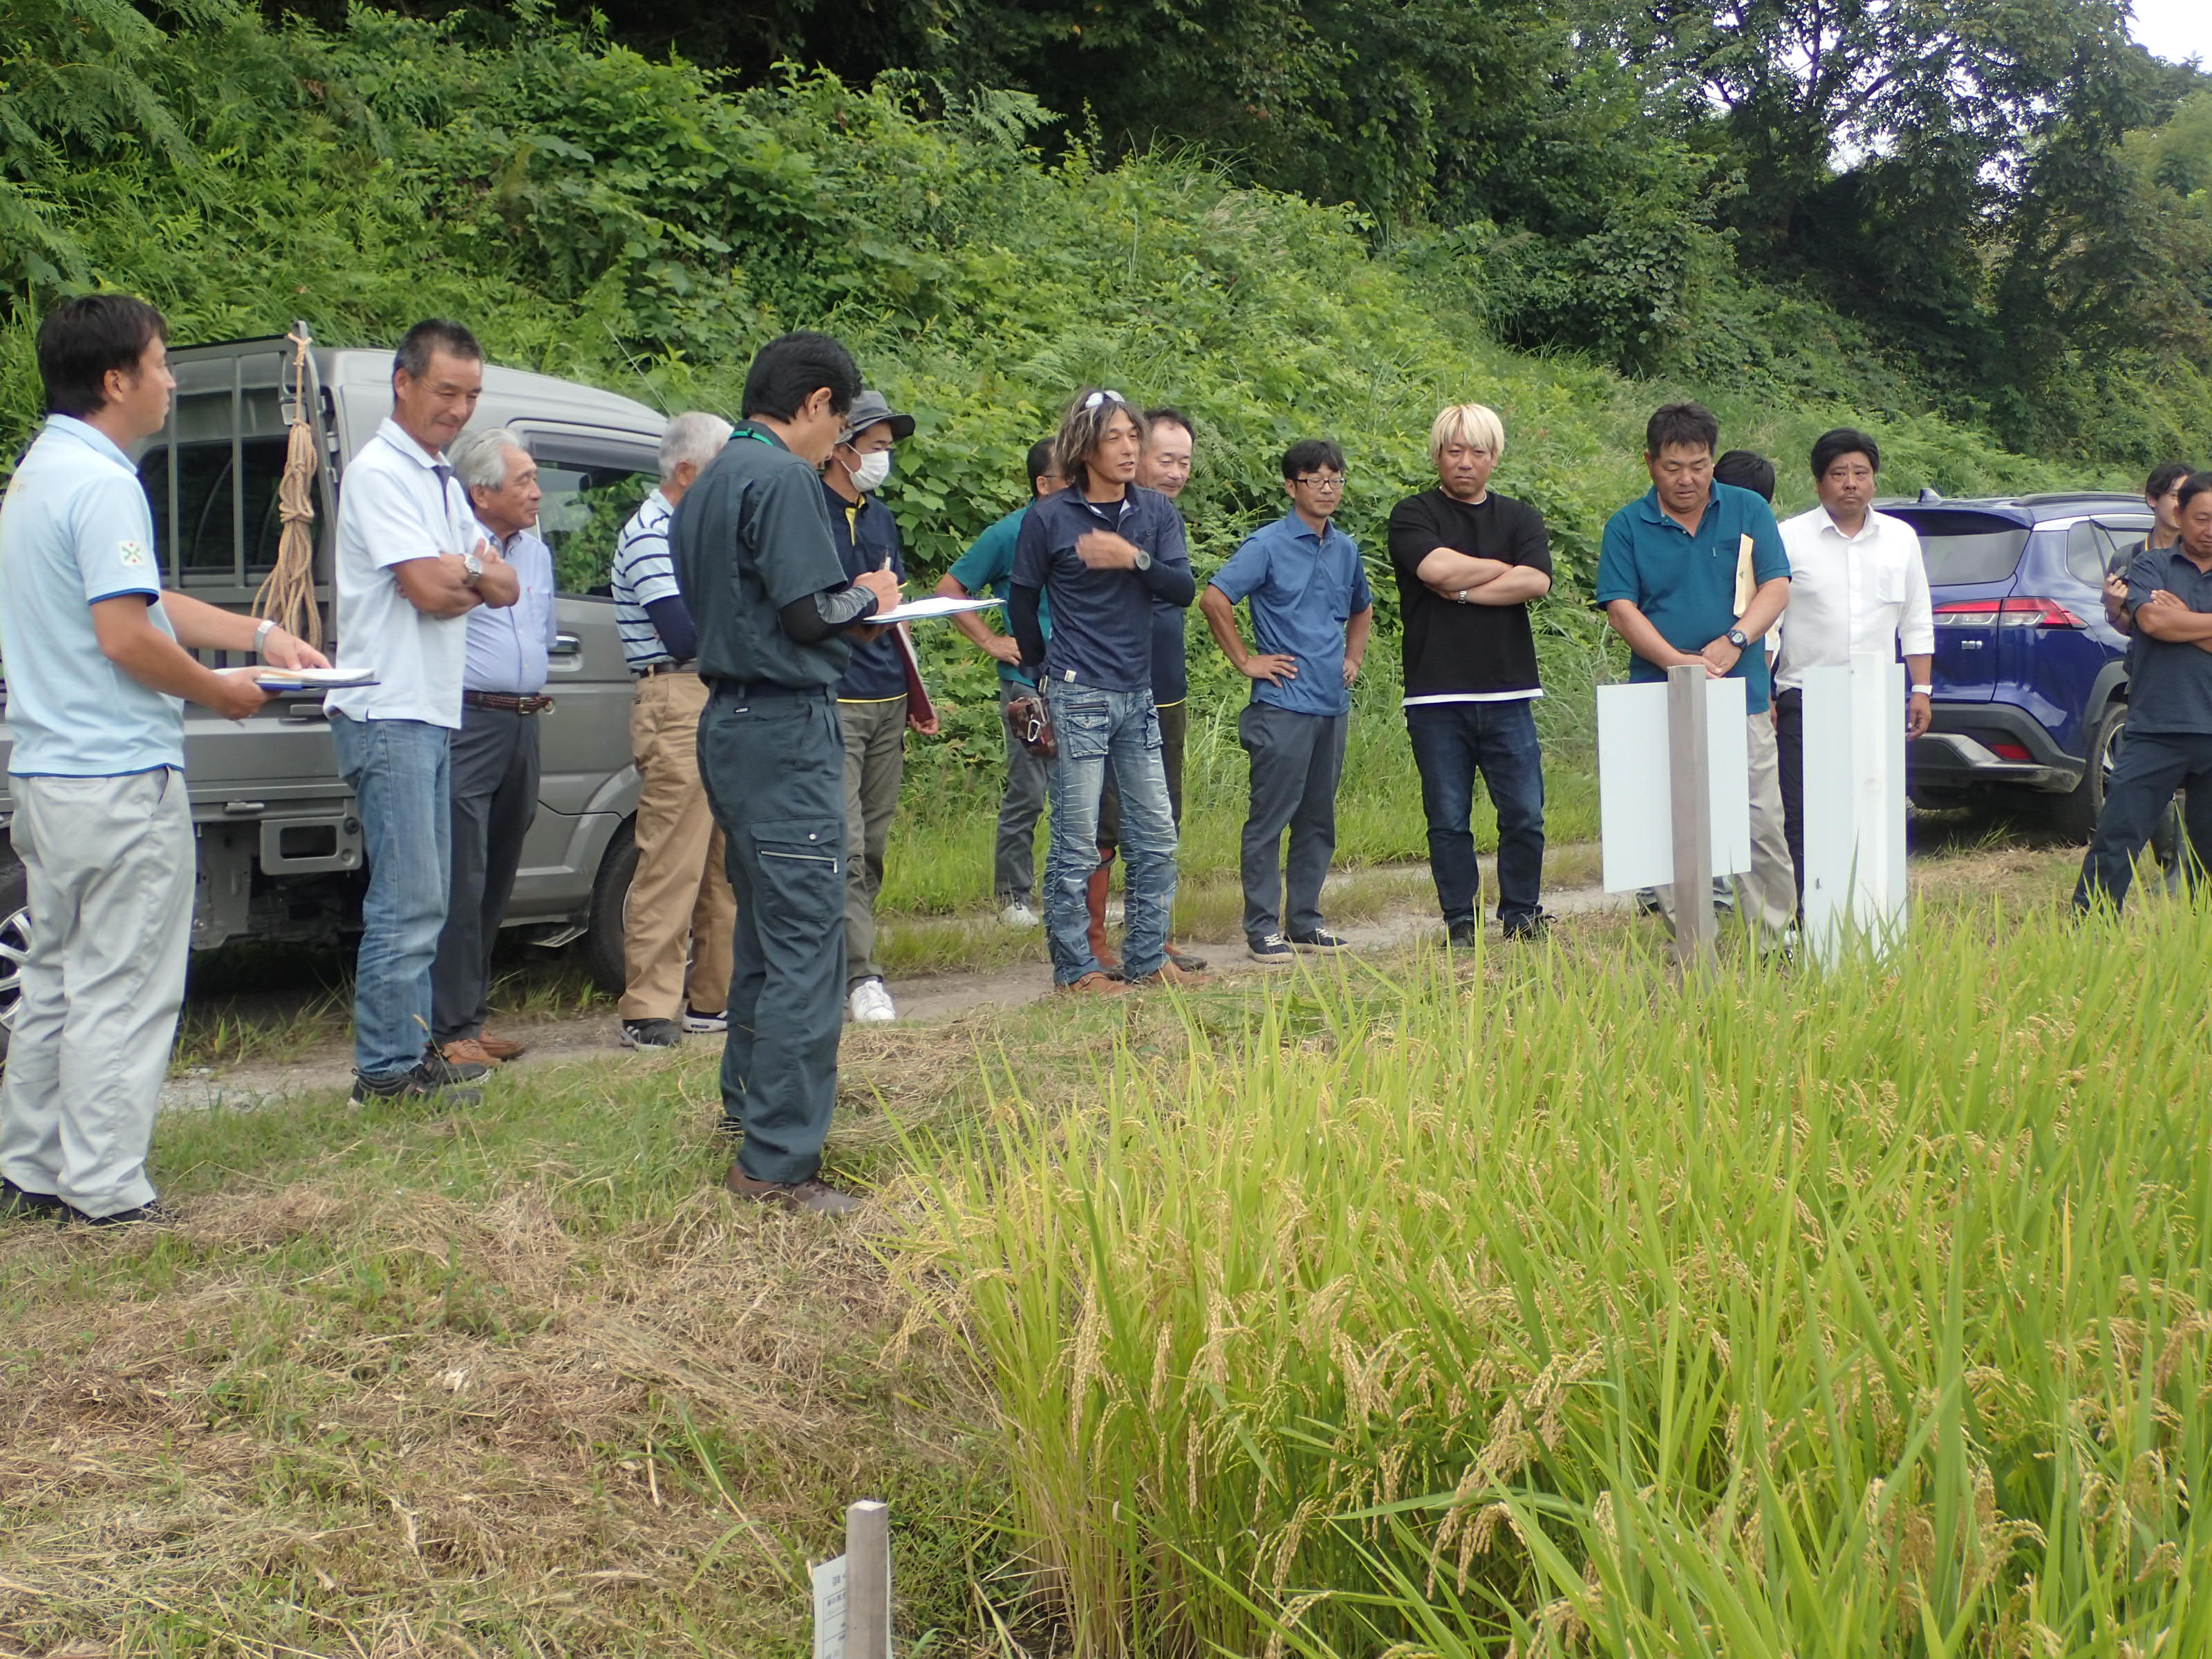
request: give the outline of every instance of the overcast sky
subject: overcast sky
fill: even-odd
[[[2157,56],[2179,62],[2195,57],[2203,61],[2202,66],[2212,69],[2212,6],[2204,0],[2135,0],[2132,33],[2136,40]]]

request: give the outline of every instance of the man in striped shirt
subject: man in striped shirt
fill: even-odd
[[[632,753],[641,780],[635,828],[637,862],[630,886],[625,920],[625,988],[618,1008],[623,1042],[636,1048],[666,1048],[679,1046],[686,1032],[721,1032],[732,969],[734,899],[725,872],[723,836],[715,824],[696,763],[696,731],[708,692],[696,671],[697,634],[674,576],[667,531],[675,506],[732,434],[728,421],[695,410],[677,416],[664,431],[658,458],[661,481],[620,533],[611,579],[618,629],[635,688],[630,725]]]

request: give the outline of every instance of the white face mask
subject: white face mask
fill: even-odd
[[[857,488],[864,493],[872,493],[880,488],[887,479],[891,471],[891,452],[886,450],[872,453],[861,458],[859,466],[852,471],[853,479]]]

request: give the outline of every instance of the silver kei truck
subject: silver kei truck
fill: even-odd
[[[558,627],[543,726],[540,800],[505,922],[532,944],[551,946],[581,939],[587,969],[602,985],[618,989],[623,979],[622,919],[635,857],[632,828],[639,787],[627,732],[632,689],[605,586],[615,537],[657,480],[657,448],[665,417],[635,400],[555,378],[488,365],[471,430],[495,425],[513,432],[538,462],[544,494],[540,529],[554,551]],[[243,611],[276,564],[290,410],[304,414],[314,445],[313,590],[329,645],[337,505],[348,465],[392,409],[390,351],[312,347],[299,365],[291,343],[278,337],[178,349],[170,355],[179,386],[169,423],[135,456],[151,501],[165,586]],[[357,929],[366,875],[362,831],[350,792],[340,780],[319,694],[282,696],[241,724],[186,705],[185,774],[198,842],[194,949],[245,940],[331,942]],[[20,973],[30,933],[24,870],[4,842],[13,803],[3,789],[9,735],[0,724],[0,1056],[20,996]]]

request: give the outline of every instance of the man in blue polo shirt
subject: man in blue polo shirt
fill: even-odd
[[[2184,817],[2191,854],[2182,861],[2192,893],[2202,890],[2207,859],[2212,859],[2212,471],[2198,471],[2178,485],[2179,541],[2169,548],[2138,550],[2126,572],[2125,610],[2134,638],[2126,737],[2073,898],[2078,911],[2102,904],[2118,911],[2131,883],[2132,862],[2179,788],[2185,792]]]
[[[1085,888],[1098,864],[1097,821],[1101,793],[1109,769],[1120,798],[1127,914],[1123,964],[1129,984],[1179,983],[1193,976],[1166,960],[1166,934],[1175,890],[1176,837],[1161,758],[1161,732],[1152,693],[1152,599],[1188,607],[1195,593],[1181,520],[1164,496],[1133,483],[1145,431],[1142,417],[1118,392],[1099,390],[1079,395],[1063,421],[1056,444],[1060,471],[1070,486],[1030,507],[1019,531],[1010,608],[1025,673],[1040,675],[1058,740],[1050,771],[1051,833],[1045,885],[1046,926],[1057,987],[1096,994],[1122,988],[1106,975],[1090,936]],[[1048,595],[1053,624],[1048,644],[1039,613]]]
[[[1790,567],[1772,511],[1754,492],[1713,481],[1718,422],[1701,404],[1663,405],[1648,422],[1645,456],[1652,491],[1613,514],[1603,532],[1595,598],[1632,653],[1632,681],[1662,681],[1674,665],[1700,664],[1710,678],[1733,678],[1745,681],[1753,868],[1741,882],[1742,915],[1761,939],[1780,939],[1792,924],[1796,885],[1785,836],[1776,739],[1769,714],[1770,672],[1767,653],[1757,644],[1788,605]],[[1657,895],[1671,921],[1677,895],[1662,886]]]
[[[1199,603],[1215,640],[1239,672],[1254,682],[1252,699],[1240,716],[1238,735],[1249,760],[1249,806],[1242,836],[1241,861],[1248,956],[1266,965],[1285,965],[1298,951],[1334,952],[1346,944],[1323,927],[1319,902],[1335,842],[1334,805],[1346,748],[1350,696],[1367,644],[1372,617],[1370,591],[1356,543],[1332,522],[1346,487],[1343,453],[1333,441],[1310,439],[1290,447],[1281,464],[1291,512],[1248,538],[1209,584]],[[1259,653],[1248,652],[1235,624],[1234,605],[1249,599]],[[1281,840],[1290,830],[1286,894]]]

